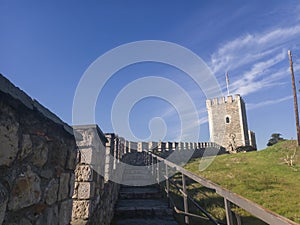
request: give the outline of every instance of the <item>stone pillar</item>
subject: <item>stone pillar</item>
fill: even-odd
[[[112,173],[113,165],[113,160],[112,160],[114,149],[114,141],[115,135],[110,133],[111,134],[105,134],[106,140],[107,138],[106,147],[105,165],[105,172],[104,181],[107,183],[109,181],[111,173]]]
[[[77,132],[77,137],[82,137],[77,139],[77,144],[80,153],[79,162],[76,167],[75,174],[75,187],[73,195],[72,223],[78,223],[82,224],[91,223],[92,220],[97,208],[100,203],[100,199],[101,191],[103,191],[104,185],[104,179],[103,175],[105,172],[106,156],[110,149],[105,146],[107,140],[104,135],[100,129],[97,125],[90,125],[86,126],[78,126],[74,127],[75,132]]]

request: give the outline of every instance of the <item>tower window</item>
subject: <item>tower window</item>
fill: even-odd
[[[227,115],[225,119],[226,124],[229,124],[230,123],[230,119]]]

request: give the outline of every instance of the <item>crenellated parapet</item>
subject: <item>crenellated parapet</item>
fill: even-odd
[[[115,136],[119,140],[116,142],[120,142],[121,139],[124,144],[124,146],[122,152],[123,155],[134,152],[143,152],[144,150],[149,151],[153,151],[162,152],[166,151],[185,150],[193,150],[209,148],[213,147],[216,148],[221,148],[221,146],[215,143],[211,142],[166,142],[160,141],[156,142],[154,141],[144,142],[140,142],[128,141],[121,137]],[[113,154],[117,154],[116,152]]]
[[[238,101],[243,101],[240,95],[238,94],[234,94],[236,95],[230,95],[226,97],[222,96],[224,97],[215,98],[211,99],[207,99],[206,102],[207,107],[209,107],[219,105],[231,103]]]

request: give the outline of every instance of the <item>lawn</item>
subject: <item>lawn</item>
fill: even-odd
[[[187,170],[206,178],[216,183],[269,209],[300,224],[300,149],[296,147],[296,141],[284,141],[261,151],[217,156],[211,165],[205,171],[199,171],[199,159],[192,159],[185,167]],[[201,202],[208,200],[207,195],[211,194],[198,184],[192,184],[188,192]],[[222,209],[222,201],[218,201],[213,204],[207,203],[210,212],[215,213],[217,218],[224,220],[225,213]],[[253,223],[251,217],[246,213],[241,210],[237,210],[249,224],[262,224],[258,222]],[[287,164],[285,160],[287,156],[291,156],[295,152],[293,166]]]

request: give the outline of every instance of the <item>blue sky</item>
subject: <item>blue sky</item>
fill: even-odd
[[[241,94],[247,105],[248,124],[250,129],[256,132],[258,148],[264,148],[271,134],[278,131],[287,139],[296,137],[295,133],[293,103],[287,50],[291,49],[293,54],[297,86],[299,82],[300,62],[300,1],[225,1],[192,1],[46,1],[26,1],[0,0],[0,72],[14,83],[70,124],[72,123],[72,107],[75,90],[81,77],[90,64],[100,56],[111,49],[129,42],[144,40],[162,40],[176,43],[193,51],[205,61],[215,75],[224,93],[226,93],[225,72],[229,70],[230,92]],[[96,121],[104,132],[112,132],[111,118],[111,108],[115,98],[122,88],[134,80],[149,76],[158,76],[170,79],[178,84],[188,92],[196,105],[200,119],[191,122],[191,126],[200,125],[201,140],[208,141],[209,137],[204,94],[186,74],[170,66],[149,62],[129,66],[117,72],[106,84],[99,96],[96,109]],[[129,123],[134,134],[140,139],[146,139],[150,136],[149,123],[154,118],[159,117],[164,120],[165,126],[161,127],[168,140],[177,140],[180,124],[178,114],[168,102],[154,97],[141,100],[132,108],[129,119]]]

